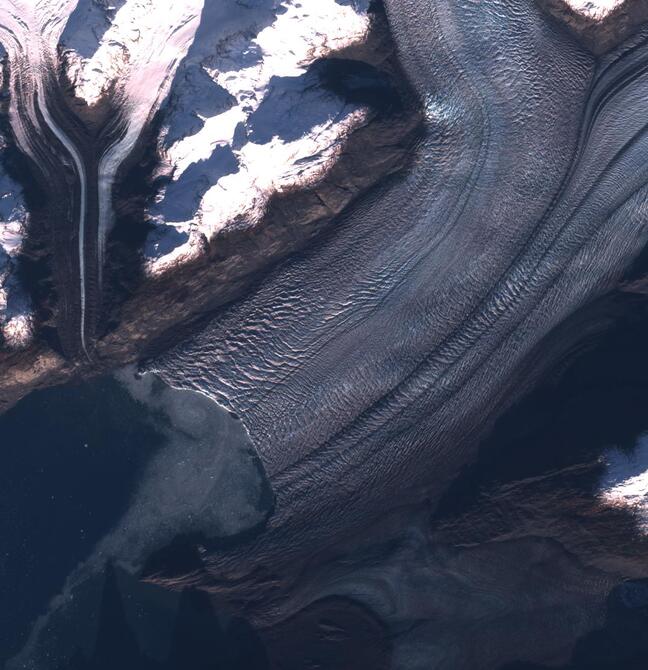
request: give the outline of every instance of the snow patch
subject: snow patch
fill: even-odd
[[[620,5],[628,0],[566,0],[568,5],[580,13],[590,18],[600,20],[604,18]]]
[[[238,5],[237,12],[229,15],[229,31],[216,22],[202,23],[184,69],[180,67],[170,98],[169,120],[161,140],[168,162],[174,170],[172,180],[149,212],[152,222],[164,227],[168,235],[153,231],[146,249],[148,271],[154,275],[202,252],[203,239],[209,240],[229,225],[255,225],[263,216],[270,197],[287,189],[306,186],[321,177],[335,161],[348,134],[366,119],[366,109],[348,104],[322,87],[316,75],[308,72],[313,63],[333,51],[365,39],[369,26],[366,1],[344,4],[329,0],[289,0],[256,7]],[[193,123],[199,129],[183,137],[177,126],[193,127],[185,115],[177,114],[177,105],[189,107],[186,96],[193,96],[192,103],[204,99],[205,88],[221,92],[222,108],[215,113],[198,114]],[[220,174],[212,158],[226,149],[236,162],[236,167]],[[206,77],[202,88],[187,89],[188,67],[199,68]],[[187,180],[185,175],[198,167],[198,178]],[[270,24],[257,29],[267,21],[269,8],[275,12]]]
[[[24,203],[20,186],[0,169],[0,331],[6,345],[12,348],[22,348],[31,342],[33,331],[33,319],[32,310],[28,294],[18,280],[17,271],[18,257],[21,251],[29,216]],[[0,138],[0,160],[5,149]]]
[[[644,534],[648,534],[648,433],[639,438],[637,443],[632,452],[615,448],[606,451],[603,458],[607,470],[599,483],[598,497],[607,505],[625,509],[635,516],[639,530]]]
[[[143,0],[131,0],[122,4],[116,11],[112,5],[104,5],[104,12],[98,11],[97,6],[87,9],[93,21],[91,33],[95,34],[98,26],[113,13],[112,22],[99,38],[97,50],[89,57],[83,57],[91,48],[92,40],[80,31],[74,31],[75,40],[71,35],[67,36],[67,46],[74,45],[78,49],[73,71],[76,94],[91,106],[116,83],[125,91],[132,107],[143,103],[147,116],[151,105],[149,101],[164,93],[164,84],[170,68],[169,64],[179,60],[185,55],[187,46],[192,38],[203,4],[202,0],[186,0],[182,2]]]

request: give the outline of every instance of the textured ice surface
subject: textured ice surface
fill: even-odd
[[[211,394],[242,417],[270,475],[278,501],[270,528],[255,542],[253,551],[214,554],[204,576],[230,574],[232,581],[253,578],[253,565],[263,560],[291,571],[294,561],[383,511],[406,496],[436,500],[463,464],[472,458],[487,420],[528,389],[541,369],[562,353],[544,345],[552,331],[582,307],[613,288],[646,243],[648,189],[646,113],[648,48],[638,35],[636,48],[598,60],[533,3],[514,0],[461,3],[446,1],[395,0],[385,3],[406,73],[426,105],[428,126],[407,176],[378,188],[342,217],[333,234],[309,251],[277,268],[256,291],[218,315],[203,331],[164,355],[155,365],[171,382]]]
[[[221,314],[205,330],[157,362],[169,379],[217,397],[241,414],[276,486],[278,506],[267,530],[242,549],[201,554],[203,572],[179,577],[203,579],[214,589],[276,588],[280,598],[261,600],[274,617],[287,602],[281,589],[307,557],[315,563],[322,547],[365,526],[405,500],[436,499],[459,468],[470,459],[484,422],[534,380],[527,365],[553,330],[581,307],[612,288],[646,242],[646,45],[598,63],[564,32],[550,30],[534,3],[388,0],[387,5],[408,74],[426,105],[428,127],[410,173],[377,189],[342,218],[336,235],[277,269],[259,289]],[[261,37],[288,15],[264,3],[268,25],[234,40],[243,69],[200,60],[199,38],[195,64],[191,52],[177,76],[189,90],[205,90],[196,116],[189,104],[168,122],[167,151],[179,168],[158,207],[161,223],[154,251],[162,261],[190,239],[209,193],[254,164],[245,151],[271,145],[273,158],[302,137],[298,124],[285,123],[296,99],[321,125],[346,113],[310,86],[307,69],[274,71],[268,80],[240,77],[241,70],[263,70]],[[436,555],[443,574],[436,582],[425,543],[415,543],[390,565],[372,565],[366,581],[338,579],[336,588],[398,619],[400,609],[423,616],[433,635],[450,621],[461,630],[476,627],[474,649],[457,643],[431,652],[450,667],[475,667],[475,657],[487,666],[491,632],[484,629],[485,614],[514,618],[529,602],[517,588],[532,578],[547,610],[566,600],[545,565],[580,574],[581,569],[548,542],[512,546],[510,564],[522,570],[505,571],[497,553],[461,551]],[[212,497],[215,462],[197,427],[213,428],[204,412],[209,400],[191,395],[196,405],[156,398],[154,405],[178,414],[179,441],[151,465],[128,513],[68,583],[63,597],[52,606],[57,617],[78,583],[109,556],[137,565],[146,553],[181,530],[211,532],[215,526],[231,533],[254,522],[254,510],[238,498],[235,517],[222,519]],[[610,483],[614,495],[635,500],[645,493],[641,469]],[[105,71],[124,66],[107,56],[93,61],[103,74],[80,81],[89,98],[102,88]],[[594,578],[572,601],[598,600],[606,585]],[[239,494],[248,483],[236,471],[220,486]],[[472,593],[489,594],[471,610],[464,605],[466,584]],[[258,585],[258,565],[272,565],[273,583]],[[209,120],[231,114],[232,120],[208,135]],[[251,183],[277,184],[275,172],[255,174]],[[569,620],[579,630],[592,624],[576,612]],[[400,667],[422,649],[415,639]],[[430,649],[418,657],[419,668],[428,666]],[[184,192],[192,190],[196,201],[183,202]]]

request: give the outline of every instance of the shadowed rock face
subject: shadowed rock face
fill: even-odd
[[[264,534],[237,550],[204,555],[203,586],[242,601],[262,618],[295,575],[295,565],[320,559],[323,547],[387,513],[394,505],[426,498],[436,501],[460,466],[473,456],[476,441],[499,411],[527,390],[561,347],[538,354],[535,348],[545,336],[580,307],[612,288],[646,242],[646,100],[648,48],[643,33],[598,61],[534,4],[501,0],[483,3],[425,2],[385,3],[404,69],[425,106],[427,129],[409,174],[372,193],[342,219],[334,236],[275,272],[260,289],[213,321],[204,331],[152,364],[173,384],[202,390],[241,415],[259,452],[277,497],[276,509]]]

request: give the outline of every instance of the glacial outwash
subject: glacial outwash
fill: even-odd
[[[5,51],[0,175],[13,209],[0,233],[0,320],[0,413],[9,410],[32,391],[117,373],[120,402],[164,417],[163,439],[179,447],[154,463],[120,520],[75,568],[9,668],[41,668],[73,598],[106,567],[105,584],[137,582],[132,591],[151,589],[213,599],[230,617],[246,617],[275,657],[305,621],[320,634],[329,616],[349,617],[369,640],[373,668],[499,670],[517,659],[540,625],[545,633],[529,663],[568,661],[576,638],[601,625],[606,599],[627,578],[648,579],[647,544],[623,510],[628,500],[645,498],[645,473],[581,486],[602,464],[594,458],[509,483],[498,470],[477,493],[464,494],[495,439],[532,397],[645,300],[648,227],[648,3],[545,0],[118,0],[0,0],[0,42]],[[209,469],[212,432],[238,446],[221,460],[236,473],[240,457],[254,500],[238,489],[248,526],[220,537],[214,529],[225,525]],[[568,624],[555,630],[526,606],[528,593],[541,593],[548,611],[559,606]],[[172,495],[187,491],[186,505],[176,506],[163,474],[180,464]],[[174,521],[157,534],[148,530],[160,508]],[[567,507],[559,493],[572,490],[570,519],[552,523]],[[184,457],[199,442],[199,461]],[[203,497],[190,499],[194,479]]]

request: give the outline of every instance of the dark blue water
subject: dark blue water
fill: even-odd
[[[96,382],[34,393],[0,418],[0,439],[2,463],[0,471],[0,621],[0,662],[4,663],[23,644],[33,618],[45,611],[49,599],[58,593],[66,577],[124,512],[143,467],[164,442],[164,437],[156,428],[150,410],[133,400],[126,390],[112,379],[103,379]]]
[[[190,592],[177,594],[141,582],[137,574],[148,555],[174,547],[176,539],[192,532],[213,540],[252,532],[268,515],[272,502],[263,471],[239,421],[205,397],[191,391],[174,391],[152,376],[138,379],[123,371],[119,382],[110,378],[33,393],[0,418],[2,465],[0,472],[0,667],[62,670],[181,669],[189,659],[194,669],[219,667],[252,669],[265,667],[263,653],[251,628],[243,621],[231,620],[217,612],[208,595]]]

